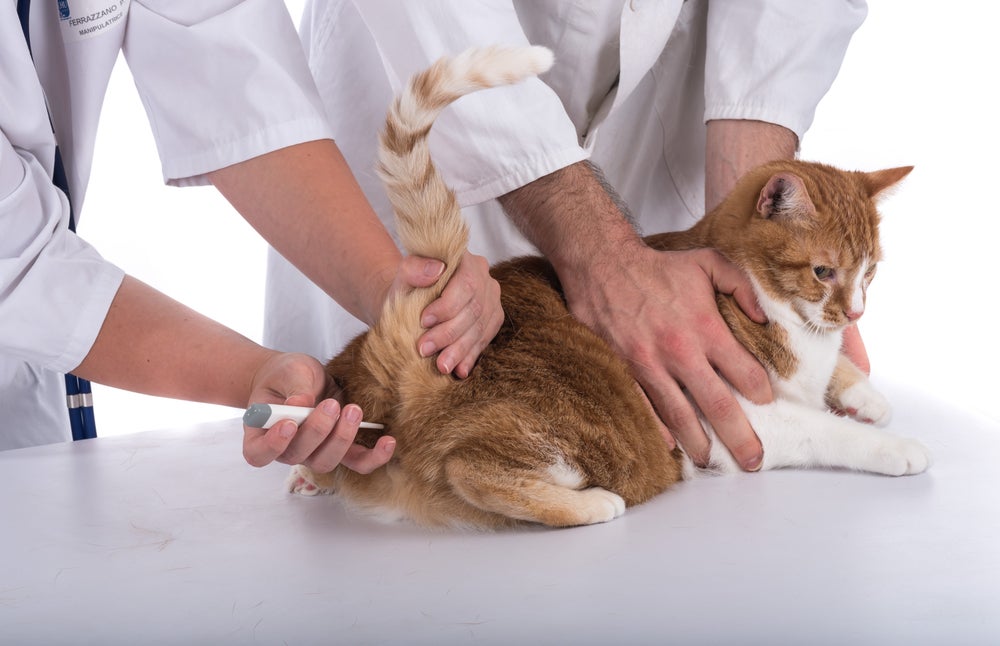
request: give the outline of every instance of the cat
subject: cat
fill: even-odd
[[[612,520],[681,480],[702,473],[737,472],[739,468],[722,443],[714,440],[708,469],[696,469],[680,448],[669,449],[630,371],[603,340],[569,314],[554,268],[542,257],[526,257],[500,263],[490,270],[502,288],[503,326],[466,380],[443,375],[416,350],[421,310],[438,296],[466,249],[468,232],[455,198],[434,169],[426,139],[437,113],[466,93],[540,74],[552,64],[551,52],[541,47],[475,49],[441,60],[413,78],[390,108],[380,140],[379,170],[394,208],[402,245],[407,253],[444,260],[449,268],[436,286],[391,296],[379,321],[328,363],[327,370],[344,400],[356,402],[398,442],[391,462],[366,476],[341,467],[322,475],[300,465],[289,475],[289,490],[304,494],[335,493],[350,506],[388,518],[405,518],[427,526],[492,529],[535,523],[551,526],[584,525]],[[930,465],[925,447],[877,428],[889,422],[889,404],[840,352],[842,331],[863,312],[865,292],[880,256],[875,198],[910,172],[910,166],[869,173],[843,171],[813,162],[787,161],[767,164],[744,176],[724,202],[687,231],[649,236],[645,241],[656,250],[713,247],[748,273],[769,321],[755,324],[727,295],[718,296],[719,309],[734,333],[768,370],[777,400],[758,406],[737,395],[764,448],[763,469],[790,467],[834,467],[894,475],[920,473]],[[860,422],[830,410],[850,411]]]

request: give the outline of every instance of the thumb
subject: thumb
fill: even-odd
[[[306,394],[295,394],[286,398],[283,403],[290,406],[311,407],[315,405],[317,398],[318,397]]]
[[[406,256],[401,263],[398,274],[403,283],[411,287],[428,287],[434,284],[444,271],[446,265],[439,260],[426,258],[418,256]]]
[[[742,310],[753,320],[759,323],[765,323],[767,318],[757,299],[750,280],[742,270],[718,254],[713,252],[710,260],[702,265],[717,292],[732,295]]]

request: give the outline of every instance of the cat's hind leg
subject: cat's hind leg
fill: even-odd
[[[539,465],[512,464],[490,451],[470,449],[454,451],[448,458],[445,465],[447,479],[456,494],[469,504],[489,514],[556,527],[584,525],[607,522],[623,514],[626,506],[621,496],[600,487],[585,487],[584,475],[561,459]]]

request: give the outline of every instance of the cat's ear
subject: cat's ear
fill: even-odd
[[[780,221],[794,221],[807,220],[816,215],[816,209],[801,178],[791,173],[782,172],[771,176],[766,184],[761,190],[757,204],[757,211],[765,218]]]
[[[914,166],[904,166],[876,171],[862,174],[862,180],[869,197],[874,198],[887,189],[898,183],[913,170]]]

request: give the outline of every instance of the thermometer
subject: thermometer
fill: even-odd
[[[287,419],[293,421],[297,424],[301,424],[309,414],[313,412],[314,408],[274,404],[258,403],[250,406],[243,415],[243,421],[246,426],[254,428],[268,429],[279,421]],[[362,428],[375,429],[384,429],[382,424],[362,422],[358,425]]]

